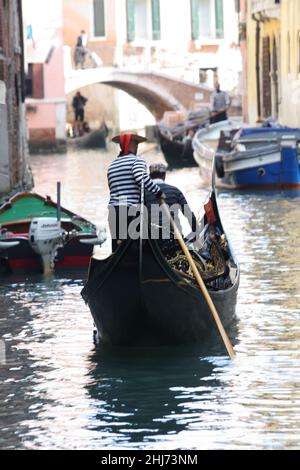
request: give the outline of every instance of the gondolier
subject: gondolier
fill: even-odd
[[[78,91],[74,97],[72,102],[72,106],[74,110],[74,115],[75,121],[79,121],[83,123],[84,122],[85,114],[85,109],[84,109],[88,100],[86,97],[85,97]]]
[[[220,83],[217,82],[215,85],[215,90],[212,94],[211,99],[211,114],[210,123],[212,124],[229,119],[227,114],[230,104],[230,99],[228,93],[221,90]]]
[[[159,186],[153,182],[147,173],[147,166],[146,162],[142,157],[137,155],[138,145],[147,139],[135,133],[125,133],[116,136],[111,140],[115,143],[120,144],[121,151],[119,155],[110,165],[107,173],[110,192],[109,211],[109,225],[112,238],[112,251],[115,252],[120,241],[128,238],[128,228],[130,224],[136,217],[134,210],[130,210],[134,205],[135,207],[140,203],[141,187],[142,183],[147,191],[154,194],[158,199],[163,197],[163,193]]]

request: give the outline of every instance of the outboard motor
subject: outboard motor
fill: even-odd
[[[63,247],[64,237],[63,231],[61,228],[61,223],[57,219],[51,218],[34,218],[31,223],[29,231],[29,242],[35,253],[41,256],[44,275],[52,272],[54,268],[55,257],[59,248]]]

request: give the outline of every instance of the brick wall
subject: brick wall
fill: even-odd
[[[31,179],[28,173],[28,157],[26,139],[25,106],[24,107],[22,90],[23,84],[23,50],[22,37],[23,33],[22,24],[22,19],[21,0],[0,0],[0,80],[5,82],[7,92],[6,97],[5,109],[7,121],[9,168],[9,190],[18,189],[26,185],[27,178]],[[4,189],[0,187],[0,194]]]
[[[3,0],[0,0],[0,80],[4,81],[6,77],[6,69],[4,61],[5,53],[6,48],[7,50],[7,45],[5,39],[7,38],[8,34],[8,29],[7,24],[4,20],[5,9]]]

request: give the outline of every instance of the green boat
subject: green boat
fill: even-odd
[[[56,270],[67,270],[71,268],[87,268],[95,246],[104,242],[97,237],[96,226],[80,216],[60,206],[60,202],[56,203],[48,196],[44,197],[32,192],[21,192],[12,197],[0,207],[0,254],[2,270],[6,272],[24,271],[45,272]]]

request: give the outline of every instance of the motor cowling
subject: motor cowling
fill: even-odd
[[[31,223],[29,231],[29,241],[31,246],[35,253],[39,254],[42,258],[44,272],[53,271],[56,254],[58,249],[63,246],[64,236],[60,221],[52,218],[34,218]]]

